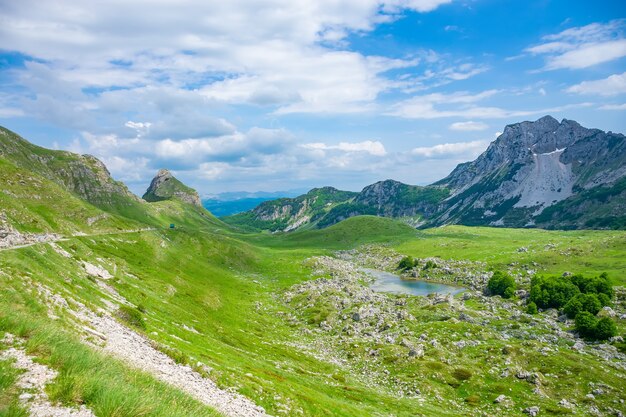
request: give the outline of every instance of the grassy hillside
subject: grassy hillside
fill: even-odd
[[[274,415],[335,416],[449,416],[519,415],[527,407],[538,406],[544,416],[575,414],[567,404],[576,404],[577,414],[615,413],[626,399],[623,389],[626,344],[618,341],[598,343],[576,337],[572,320],[560,319],[556,309],[527,315],[523,291],[528,292],[533,274],[583,273],[590,277],[605,272],[616,286],[612,306],[618,335],[626,335],[626,289],[626,231],[556,231],[450,226],[419,231],[399,221],[375,216],[357,216],[321,230],[300,230],[289,233],[245,232],[225,225],[203,209],[176,199],[151,203],[138,202],[129,213],[100,207],[64,184],[5,156],[0,157],[0,178],[6,186],[0,193],[1,223],[23,232],[62,234],[65,239],[0,250],[0,357],[14,347],[5,334],[21,337],[27,353],[59,374],[44,388],[52,402],[70,406],[84,405],[100,416],[210,416],[219,414],[184,391],[158,380],[160,373],[138,370],[111,347],[116,340],[96,318],[105,319],[142,340],[151,349],[223,388],[235,390]],[[472,290],[453,297],[420,297],[374,292],[362,267],[372,267],[394,271],[403,255],[419,259],[415,271],[427,280],[433,269],[448,282],[465,275],[473,280]],[[27,415],[27,402],[20,400],[19,373],[7,360],[0,360],[0,416]],[[495,269],[510,272],[521,292],[508,299],[484,296],[485,281]]]
[[[374,383],[354,372],[354,368],[303,352],[299,347],[303,330],[311,326],[298,323],[289,307],[280,301],[284,292],[311,278],[311,268],[304,260],[313,255],[329,254],[331,249],[352,248],[367,243],[383,243],[411,255],[483,260],[494,266],[533,259],[546,271],[577,270],[594,271],[608,269],[614,279],[626,265],[623,255],[626,236],[620,232],[558,232],[492,229],[486,228],[449,227],[419,232],[393,220],[374,217],[357,217],[326,229],[273,236],[260,234],[240,235],[204,227],[73,238],[57,244],[72,256],[68,259],[47,245],[0,252],[0,268],[8,279],[2,280],[2,292],[11,295],[0,303],[1,329],[26,336],[34,353],[64,373],[64,378],[49,386],[56,399],[70,403],[83,402],[97,410],[109,401],[127,415],[144,408],[159,416],[157,397],[172,398],[182,415],[198,415],[198,404],[188,399],[174,400],[176,393],[167,389],[143,396],[132,394],[150,381],[139,378],[121,388],[109,378],[126,368],[122,364],[96,368],[91,375],[85,369],[103,358],[84,349],[66,330],[70,324],[63,319],[49,323],[44,302],[30,292],[34,282],[89,305],[104,307],[102,298],[108,298],[96,281],[87,276],[80,265],[81,260],[95,261],[115,275],[108,283],[122,296],[139,307],[146,326],[142,331],[179,362],[193,364],[201,363],[214,369],[209,375],[222,386],[238,386],[239,391],[277,415],[282,410],[299,410],[306,415],[377,415],[392,412],[396,415],[414,415],[415,406],[425,415],[459,415],[452,409],[430,402],[423,404],[416,398],[396,396],[388,383]],[[480,378],[456,387],[435,381],[463,366],[475,374],[483,371],[481,352],[472,353],[454,357],[455,366],[439,369],[439,359],[429,358],[421,371],[404,361],[382,366],[403,380],[412,372],[419,376],[420,386],[430,386],[451,401],[462,400],[477,390],[496,393],[509,385]],[[467,326],[452,326],[436,320],[446,312],[424,308],[418,301],[409,311],[430,324],[429,334],[450,335],[468,331]],[[553,251],[551,256],[530,257],[548,243],[565,249],[580,241],[587,252]],[[362,364],[368,352],[339,345],[335,351],[349,353],[348,363]],[[493,403],[488,394],[462,412],[470,414]],[[536,400],[521,386],[515,389],[515,399],[527,404]],[[588,378],[597,378],[601,364],[587,360]],[[574,369],[578,356],[557,363],[559,367]],[[583,255],[591,251],[599,260],[590,264]],[[528,245],[529,252],[516,252],[521,245]],[[382,356],[390,359],[398,353],[392,350]],[[82,357],[80,366],[70,365]],[[555,362],[543,371],[549,374]],[[582,389],[577,383],[572,392]]]
[[[39,233],[51,232],[62,233],[90,232],[104,230],[128,229],[142,227],[146,225],[135,220],[110,214],[81,199],[58,184],[40,175],[16,166],[7,160],[0,157],[0,181],[3,185],[0,195],[0,208],[5,218],[5,221],[20,232]]]

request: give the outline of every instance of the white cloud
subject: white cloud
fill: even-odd
[[[387,153],[383,144],[378,141],[365,141],[356,143],[342,142],[336,145],[330,145],[323,143],[309,143],[301,145],[304,149],[319,150],[336,150],[344,152],[364,152],[374,156],[385,156]]]
[[[44,4],[30,0],[22,0],[3,7],[3,23],[0,27],[0,49],[16,51],[39,59],[56,74],[57,80],[82,88],[142,88],[147,85],[167,86],[176,89],[199,89],[204,96],[231,103],[248,103],[280,107],[278,113],[311,112],[363,111],[383,91],[394,86],[382,73],[389,70],[415,65],[415,61],[369,56],[343,50],[340,42],[352,33],[372,30],[380,22],[396,19],[406,10],[429,12],[452,0],[323,0],[312,2],[305,0],[238,0],[223,2],[190,1],[183,7],[175,0],[164,0],[150,4],[150,12],[145,14],[145,3],[136,1],[113,0],[105,4],[93,1],[78,2],[67,0]],[[451,77],[471,76],[473,69]]]
[[[622,110],[626,110],[626,103],[622,104],[610,104],[599,107],[600,110],[616,110],[620,111]]]
[[[571,69],[578,69],[585,68],[602,63],[610,61],[626,56],[626,38],[621,40],[599,43],[593,43],[581,45],[577,49],[569,51],[555,57],[549,58],[546,69],[550,70],[566,68]]]
[[[482,122],[467,121],[469,122],[458,122],[452,123],[449,127],[450,130],[461,131],[479,131],[486,130],[489,126]]]
[[[541,114],[546,114],[558,112],[573,108],[588,107],[592,105],[591,103],[580,103],[534,110],[509,110],[498,107],[477,105],[475,103],[499,94],[499,90],[489,90],[474,94],[459,92],[447,94],[438,93],[413,97],[395,104],[387,115],[410,119],[430,119],[460,117],[468,119],[489,119],[519,117]]]
[[[0,107],[0,118],[8,118],[21,117],[26,115],[22,109],[5,107]]]
[[[543,70],[570,69],[581,69],[607,62],[626,56],[626,40],[623,35],[626,20],[619,19],[604,23],[594,23],[580,27],[571,28],[558,33],[542,37],[545,43],[526,48],[525,52],[534,55],[543,55],[547,58]]]
[[[418,147],[411,150],[411,154],[414,155],[429,158],[440,158],[464,155],[468,159],[474,158],[485,150],[490,142],[484,141],[472,141],[470,142],[448,143],[440,144],[429,147]]]
[[[589,81],[584,81],[578,84],[569,87],[566,91],[570,93],[585,94],[595,94],[604,96],[608,96],[626,93],[626,72],[619,74],[614,74],[604,79]]]

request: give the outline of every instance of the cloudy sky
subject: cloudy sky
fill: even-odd
[[[626,133],[626,5],[625,1],[505,0],[145,0],[73,1],[0,0],[0,123],[39,145],[96,155],[106,163],[115,178],[127,182],[133,191],[141,194],[158,168],[166,167],[203,194],[231,191],[271,191],[327,185],[355,191],[374,181],[390,178],[414,184],[427,184],[445,176],[458,163],[476,158],[508,123],[536,119],[546,114],[576,120],[586,126]]]

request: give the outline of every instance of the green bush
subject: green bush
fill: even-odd
[[[513,286],[510,286],[505,289],[503,295],[502,293],[503,298],[507,298],[506,299],[513,297],[515,294],[515,290]]]
[[[535,276],[531,281],[530,301],[534,302],[540,308],[561,308],[573,297],[580,292],[579,288],[568,279],[564,277],[549,277]]]
[[[528,314],[532,314],[533,315],[538,313],[538,309],[536,304],[532,301],[528,303],[526,311]]]
[[[513,296],[515,291],[515,282],[513,278],[508,274],[501,271],[495,271],[492,276],[488,282],[487,286],[489,291],[493,295],[500,295],[504,298],[509,298]]]
[[[607,306],[611,306],[612,304],[610,297],[606,294],[604,293],[600,293],[598,294],[597,295],[598,299],[602,306],[603,307]]]
[[[598,321],[595,316],[588,312],[584,311],[577,314],[575,318],[575,328],[579,335],[586,338],[594,338],[595,334],[596,328]]]
[[[613,297],[614,293],[612,286],[608,278],[606,272],[596,277],[585,277],[581,274],[573,275],[570,279],[573,284],[577,286],[582,293],[593,294],[605,294],[610,299]]]
[[[438,267],[436,263],[434,261],[430,260],[428,260],[423,268],[422,268],[423,270],[434,269]]]
[[[605,317],[599,320],[595,328],[594,335],[597,340],[606,340],[616,335],[617,333],[617,328],[615,323],[611,318]]]
[[[138,309],[130,307],[125,305],[121,305],[117,311],[117,316],[124,321],[129,324],[140,329],[144,330],[146,329],[146,325],[143,319],[143,315]]]
[[[413,268],[416,264],[418,262],[411,257],[407,256],[403,258],[402,259],[398,265],[398,269],[406,271]]]
[[[585,311],[595,315],[599,312],[602,307],[602,303],[599,301],[598,297],[594,294],[577,294],[568,301],[563,308],[563,312],[570,318],[575,318],[579,312]]]

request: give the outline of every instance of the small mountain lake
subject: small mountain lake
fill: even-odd
[[[400,294],[405,294],[421,296],[425,296],[432,293],[443,294],[456,294],[465,291],[465,288],[457,287],[444,284],[415,280],[409,280],[403,279],[399,276],[394,274],[382,271],[370,269],[364,269],[362,270],[376,279],[370,286],[375,292],[386,292]]]

